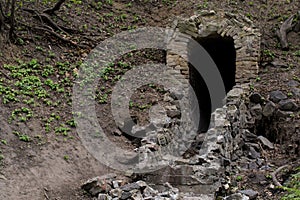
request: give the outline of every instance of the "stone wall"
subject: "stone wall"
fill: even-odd
[[[239,158],[243,153],[242,148],[244,135],[251,134],[248,129],[254,126],[253,118],[247,105],[248,104],[250,92],[248,84],[241,84],[243,85],[236,86],[228,93],[222,108],[219,108],[212,113],[209,131],[195,140],[202,143],[199,153],[187,159],[177,160],[175,166],[170,166],[158,172],[146,175],[145,181],[156,188],[163,187],[164,183],[168,182],[175,187],[177,187],[184,197],[191,197],[205,199],[215,199],[215,194],[226,182],[226,178],[225,171],[231,171],[231,161]]]
[[[206,11],[201,11],[203,12],[188,19],[179,19],[174,21],[174,25],[172,28],[176,30],[173,35],[170,36],[167,54],[167,63],[170,67],[179,71],[188,78],[189,70],[187,61],[189,52],[188,53],[190,38],[196,40],[213,35],[225,36],[233,38],[236,52],[236,82],[248,82],[250,79],[255,78],[258,72],[258,64],[260,52],[260,35],[259,31],[247,17],[241,15],[224,12]]]

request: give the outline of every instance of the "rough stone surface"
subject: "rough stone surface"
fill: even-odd
[[[281,110],[288,111],[296,111],[298,109],[298,105],[293,101],[289,99],[285,99],[287,100],[282,100],[279,102],[279,106]]]
[[[277,103],[282,100],[287,99],[287,96],[282,92],[277,90],[275,91],[270,92],[269,97],[269,99],[275,103]]]
[[[265,117],[269,117],[273,115],[276,109],[276,105],[272,102],[268,102],[265,106],[263,110],[263,114]]]
[[[258,136],[258,140],[266,147],[270,149],[274,149],[274,145],[266,138],[262,136]]]
[[[233,194],[227,197],[223,198],[223,200],[247,200],[251,199],[247,196],[243,194],[237,193],[235,194]]]
[[[257,195],[258,197],[258,192],[251,189],[247,190],[242,190],[238,192],[242,194],[243,194],[249,197],[250,200],[252,200],[256,199]]]
[[[182,77],[189,78],[189,69],[186,58],[188,58],[188,54],[189,42],[192,38],[197,40],[203,38],[213,35],[219,35],[222,37],[230,37],[234,40],[234,44],[236,52],[236,82],[242,83],[243,82],[249,82],[250,79],[255,79],[258,72],[258,64],[260,48],[260,41],[261,35],[257,27],[248,19],[241,15],[226,12],[204,11],[187,19],[180,18],[176,20],[173,28],[181,33],[168,34],[170,35],[167,54],[167,65],[176,71],[176,70],[184,76]]]

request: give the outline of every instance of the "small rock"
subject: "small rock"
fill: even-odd
[[[181,100],[182,99],[184,95],[183,92],[178,90],[179,89],[173,89],[175,90],[171,90],[170,93],[170,97],[176,100],[176,99]]]
[[[279,102],[279,106],[281,110],[288,111],[296,111],[298,109],[298,105],[296,103],[289,99],[285,100],[282,100]]]
[[[116,130],[112,133],[116,136],[121,136],[122,134],[122,132],[118,129],[114,129]]]
[[[250,158],[256,159],[260,157],[260,153],[259,153],[254,149],[255,148],[251,146],[249,150],[249,153],[248,154]]]
[[[112,199],[109,195],[105,194],[99,194],[98,196],[98,200],[111,200]]]
[[[136,183],[139,187],[139,188],[143,190],[143,189],[147,187],[147,183],[143,181],[137,181]]]
[[[139,189],[140,187],[140,185],[136,183],[129,183],[131,184],[127,184],[125,185],[120,187],[120,189],[126,192],[128,192],[135,189]]]
[[[258,164],[257,166],[256,162],[250,162],[248,166],[248,169],[253,170],[257,170],[258,168]]]
[[[135,193],[130,197],[134,200],[142,200],[143,198],[142,194],[140,193],[142,192],[137,192]]]
[[[293,96],[298,97],[300,97],[300,88],[295,88],[297,87],[293,88],[292,87],[291,91],[293,95]]]
[[[287,99],[287,96],[282,92],[278,90],[270,92],[269,97],[269,99],[275,103],[278,103],[279,101]]]
[[[273,115],[273,114],[276,109],[276,105],[272,102],[271,101],[267,103],[263,109],[263,114],[265,117],[269,117]]]
[[[120,198],[121,200],[125,200],[130,198],[132,194],[129,192],[123,192],[121,197]]]
[[[167,102],[171,102],[175,100],[171,97],[170,96],[167,92],[164,96],[164,101]]]
[[[300,84],[298,81],[292,80],[288,82],[287,85],[291,87],[298,87]]]
[[[112,183],[114,188],[117,189],[115,188],[119,188],[119,181],[113,181]]]
[[[118,188],[119,189],[114,189],[110,190],[109,194],[113,197],[119,197],[119,199],[122,195],[122,190]]]
[[[266,147],[270,149],[274,149],[274,145],[266,138],[262,136],[257,137],[257,139]]]
[[[153,196],[157,194],[158,192],[159,191],[155,190],[152,188],[148,186],[143,190],[143,193],[146,198],[147,197]]]
[[[288,111],[277,110],[276,115],[277,117],[281,118],[285,118],[291,116],[293,113],[294,112]]]
[[[245,142],[252,142],[256,141],[257,137],[258,136],[248,130],[244,130],[242,136],[243,134],[243,140],[244,138]]]
[[[263,100],[262,96],[258,93],[256,92],[254,93],[252,93],[249,97],[250,101],[257,104],[261,103]]]
[[[261,166],[264,162],[264,160],[262,159],[257,159],[256,163],[257,163],[258,166]]]
[[[250,200],[252,200],[256,199],[257,195],[258,197],[258,192],[251,189],[247,190],[242,190],[238,192],[242,194],[243,194],[249,197]]]
[[[221,144],[225,143],[225,139],[224,136],[220,135],[217,137],[217,144]]]
[[[250,108],[250,113],[254,116],[256,116],[254,117],[258,120],[261,120],[262,118],[262,108],[260,104],[256,104],[256,105]]]
[[[227,197],[223,198],[223,200],[249,200],[249,197],[245,195],[240,193],[235,193],[237,194],[233,194]]]
[[[288,68],[288,64],[285,63],[278,60],[274,60],[276,61],[271,62],[272,65],[277,68]]]

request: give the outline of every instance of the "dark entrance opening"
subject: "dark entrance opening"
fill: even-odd
[[[230,91],[235,84],[236,58],[236,53],[234,45],[234,40],[230,37],[222,37],[217,34],[202,38],[195,40],[206,50],[213,60],[217,66],[223,80],[226,92]],[[212,110],[211,106],[211,102],[209,92],[204,80],[196,69],[189,63],[189,76],[190,82],[196,94],[199,104],[200,114],[199,131],[203,132],[207,131],[209,127]],[[192,52],[192,56],[193,55],[198,52]],[[220,103],[222,100],[220,98]]]

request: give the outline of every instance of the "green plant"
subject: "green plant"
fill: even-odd
[[[64,160],[68,161],[69,160],[69,156],[68,155],[64,155],[63,159],[64,157]]]
[[[243,177],[240,175],[239,174],[236,178],[236,181],[239,182],[243,180]]]
[[[281,198],[281,200],[300,200],[300,168],[299,166],[296,173],[292,175],[290,180],[286,186],[281,187],[282,189],[288,192],[288,193]]]
[[[65,125],[60,125],[60,126],[55,128],[55,132],[58,136],[58,134],[62,134],[64,136],[68,136],[68,132],[70,131],[70,128],[63,126]]]
[[[4,161],[4,157],[5,158],[3,154],[0,154],[0,163],[3,159]]]
[[[99,103],[102,104],[108,103],[107,102],[108,98],[108,94],[104,94],[100,96],[99,97]]]
[[[20,135],[19,138],[20,140],[26,142],[30,142],[30,137],[26,135]]]
[[[76,127],[76,123],[74,119],[71,119],[67,121],[66,124],[70,126],[71,127]]]
[[[292,97],[293,95],[293,93],[292,92],[288,92],[287,95],[288,97]]]
[[[7,145],[7,141],[3,139],[1,141],[2,144]]]
[[[110,5],[113,5],[113,0],[106,0],[106,3]]]
[[[15,120],[18,116],[19,121],[24,122],[33,117],[33,113],[31,109],[26,107],[22,107],[18,109],[14,109],[16,110],[12,111],[11,116],[9,120]]]
[[[294,52],[293,55],[298,56],[300,57],[300,50],[298,50]]]
[[[275,58],[275,54],[270,50],[269,49],[265,49],[264,51],[263,49],[263,55],[265,55],[265,56],[270,58],[273,59]]]

